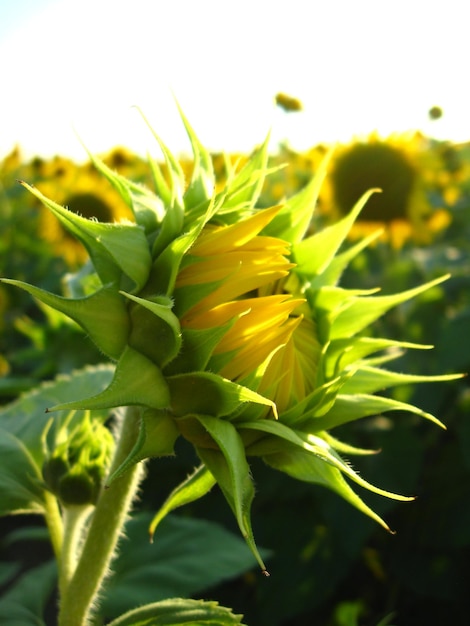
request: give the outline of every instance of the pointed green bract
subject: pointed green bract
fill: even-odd
[[[276,417],[275,403],[244,386],[235,383],[209,372],[200,372],[176,375],[166,378],[170,392],[172,412],[175,416],[182,417],[190,414],[218,417],[229,416],[238,410],[244,402],[251,402],[264,405],[271,408]]]
[[[205,465],[201,465],[178,486],[174,489],[152,520],[149,529],[150,538],[152,538],[158,525],[170,512],[176,509],[199,499],[208,493],[217,482]]]
[[[174,454],[174,444],[180,433],[173,419],[164,411],[148,408],[142,411],[140,426],[139,436],[134,447],[121,465],[108,477],[107,482],[108,487],[118,478],[127,471],[134,465],[145,459],[171,455]]]
[[[26,184],[22,183],[26,188],[50,209],[68,231],[84,244],[92,260],[96,270],[103,284],[112,283],[118,283],[122,272],[130,278],[138,289],[142,288],[147,280],[150,269],[151,259],[143,229],[131,224],[106,224],[84,218],[61,206],[46,197],[37,189]]]
[[[117,360],[126,346],[130,327],[128,314],[122,298],[115,290],[105,287],[85,298],[73,299],[58,296],[23,282],[7,279],[1,279],[5,282],[21,288],[43,303],[65,314],[79,324],[100,350],[110,358]]]
[[[331,156],[330,151],[323,160],[311,181],[299,192],[287,200],[284,206],[279,213],[274,219],[265,229],[266,234],[277,237],[295,244],[301,241],[308,230],[312,217],[313,209],[317,202],[319,196],[320,190],[326,176],[328,166]]]
[[[445,275],[418,287],[401,292],[396,294],[383,296],[375,296],[371,298],[358,296],[354,298],[352,302],[335,316],[335,321],[331,328],[330,338],[332,339],[351,336],[361,331],[375,321],[390,309],[422,293],[448,279],[450,275]]]
[[[266,568],[256,546],[251,525],[251,505],[254,495],[254,488],[245,454],[244,445],[235,427],[228,422],[205,416],[199,416],[198,419],[217,444],[220,451],[204,448],[198,448],[199,455],[217,481],[234,513],[243,536],[264,573]]]
[[[113,379],[107,388],[97,395],[79,400],[58,404],[47,408],[50,412],[60,410],[97,410],[125,406],[145,406],[157,409],[168,408],[170,401],[168,387],[160,369],[147,358],[128,346],[117,364]]]
[[[348,234],[354,222],[369,198],[376,190],[371,190],[363,195],[349,214],[334,224],[315,234],[308,238],[301,241],[293,246],[293,254],[297,267],[295,271],[299,274],[310,279],[323,272],[328,266]]]

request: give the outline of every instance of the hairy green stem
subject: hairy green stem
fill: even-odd
[[[46,490],[44,490],[45,514],[45,520],[48,528],[49,534],[55,557],[59,564],[61,560],[63,539],[63,524],[59,505],[57,499],[53,494]]]
[[[84,525],[91,511],[91,506],[69,506],[64,508],[63,514],[64,526],[64,533],[62,551],[62,557],[59,566],[59,590],[61,594],[64,594],[77,566],[83,537]]]
[[[61,599],[59,617],[59,626],[89,626],[91,618],[93,607],[107,573],[131,505],[136,493],[143,472],[140,463],[114,481],[109,488],[103,491],[97,503],[75,571]],[[135,407],[127,407],[118,436],[117,446],[110,474],[120,465],[134,446],[139,431],[139,410]]]

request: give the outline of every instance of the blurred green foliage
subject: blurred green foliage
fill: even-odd
[[[357,459],[355,467],[385,489],[418,497],[413,503],[400,504],[367,494],[363,496],[397,533],[390,536],[332,493],[295,481],[254,461],[252,471],[258,487],[253,513],[254,529],[260,544],[272,552],[268,560],[271,577],[266,579],[255,569],[215,586],[200,592],[200,597],[216,600],[245,615],[244,622],[258,626],[370,626],[467,623],[470,606],[466,580],[470,549],[470,392],[467,380],[394,389],[393,396],[432,412],[448,426],[445,433],[409,415],[378,416],[347,427],[347,440],[356,445],[381,450],[381,454]],[[470,369],[470,146],[428,141],[420,154],[421,191],[425,194],[429,216],[444,212],[448,218],[437,222],[425,244],[412,234],[397,241],[386,237],[360,254],[343,278],[343,285],[356,288],[381,287],[383,293],[404,290],[450,271],[451,279],[383,317],[373,329],[379,336],[434,345],[435,350],[411,351],[395,362],[403,371],[419,374],[466,372]],[[67,287],[63,277],[80,261],[64,251],[65,233],[50,234],[40,207],[15,180],[22,179],[37,186],[47,182],[50,197],[64,203],[63,182],[91,177],[89,165],[77,165],[65,160],[24,162],[16,150],[0,164],[0,275],[26,281],[59,294]],[[41,381],[103,359],[78,328],[66,318],[34,303],[24,291],[8,289],[0,285],[0,403],[6,403]],[[282,145],[271,163],[287,162],[287,167],[272,174],[263,192],[260,207],[287,197],[306,184],[326,149],[320,146],[301,155]],[[150,462],[139,505],[142,511],[156,511],[173,487],[191,471],[197,461],[183,441],[176,457]],[[217,490],[183,510],[181,517],[210,520],[236,532],[231,514]],[[34,560],[27,549],[14,559],[6,542],[0,543],[0,567],[7,595],[14,577],[27,576],[24,571],[47,562],[47,550]],[[147,174],[139,157],[118,148],[104,159],[125,175],[145,183]],[[11,529],[37,524],[37,519],[1,519],[2,537]],[[215,169],[223,178],[227,164],[244,155],[213,155]],[[335,218],[326,200],[313,228]],[[111,215],[116,215],[111,194],[107,200]],[[87,215],[84,203],[76,209]]]

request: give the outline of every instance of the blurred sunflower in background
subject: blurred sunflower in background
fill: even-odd
[[[346,145],[339,145],[334,152],[331,168],[331,174],[320,195],[320,211],[334,222],[345,214],[367,189],[378,188],[383,192],[372,196],[351,233],[351,238],[358,238],[380,228],[384,230],[382,238],[389,241],[393,248],[400,249],[408,239],[420,244],[430,243],[437,232],[442,230],[450,223],[450,213],[443,208],[441,193],[431,202],[432,192],[439,186],[444,166],[439,152],[430,148],[430,141],[419,132],[403,134],[394,134],[384,139],[375,132],[363,140],[358,140]]]
[[[31,165],[38,189],[45,194],[53,195],[57,203],[82,216],[102,222],[118,222],[124,219],[131,219],[130,209],[122,198],[109,183],[97,174],[94,168],[90,163],[78,164],[69,159],[57,156],[50,160],[34,159]],[[70,267],[75,267],[84,262],[87,256],[85,251],[47,211],[40,211],[39,234],[52,245],[56,254],[63,257]],[[120,159],[121,166],[128,161]],[[113,157],[114,151],[109,154]]]

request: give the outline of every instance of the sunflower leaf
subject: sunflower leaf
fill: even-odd
[[[195,626],[201,625],[214,626],[243,626],[241,622],[242,616],[233,614],[231,610],[221,606],[214,602],[178,598],[166,600],[140,607],[125,614],[110,622],[107,626],[181,626],[185,624]]]

